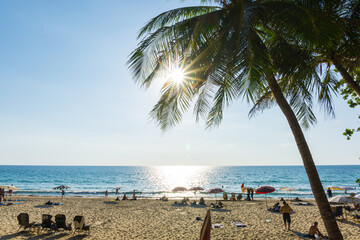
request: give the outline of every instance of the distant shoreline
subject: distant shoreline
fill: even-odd
[[[10,165],[4,164],[0,164],[0,168],[2,166],[21,166],[23,167],[28,166],[32,166],[37,167],[35,166],[54,167],[165,167],[175,167],[179,166],[194,167],[305,167],[302,165],[150,165],[146,166],[142,165],[47,165],[43,164],[39,165],[20,164]],[[316,166],[325,166],[330,167],[335,166],[360,166],[360,164],[350,164],[326,165],[317,164]]]
[[[108,198],[107,198],[103,195],[68,195],[65,195],[65,198],[76,198],[97,199],[116,199],[116,197],[122,198],[123,194],[119,194],[118,196],[114,195],[113,194],[108,196]],[[62,198],[61,194],[38,195],[35,194],[13,194],[12,197],[14,199],[19,199],[28,197],[35,198],[48,198],[46,197],[53,198]],[[259,200],[279,200],[282,198],[278,196],[274,197],[268,196],[266,198],[264,197],[254,197],[254,201]],[[219,194],[219,196],[215,198],[216,197],[212,197],[206,196],[205,197],[201,196],[202,197],[206,200],[217,200],[224,201],[222,195]],[[143,199],[156,200],[160,198],[158,197],[153,197],[136,195],[138,199]],[[168,197],[169,200],[180,200],[184,198],[185,197]],[[200,197],[194,197],[189,197],[190,200],[199,200]],[[314,198],[302,197],[301,198],[301,199],[308,200],[314,200]],[[242,201],[246,198],[246,194],[243,194],[243,197],[241,201]],[[287,197],[282,197],[286,200],[292,200]],[[131,195],[126,194],[130,199]],[[295,200],[295,197],[291,198]],[[232,200],[228,200],[226,201],[230,201]],[[239,201],[234,201],[237,202]]]

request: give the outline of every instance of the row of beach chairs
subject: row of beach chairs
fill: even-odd
[[[22,227],[24,230],[29,229],[29,231],[36,231],[38,234],[43,231],[47,230],[51,232],[66,231],[72,231],[71,223],[66,223],[66,216],[63,214],[57,214],[55,217],[55,221],[52,221],[52,215],[46,214],[42,214],[42,223],[30,222],[28,213],[20,213],[17,217],[19,226],[18,233]],[[73,220],[74,224],[73,234],[85,233],[90,234],[90,224],[86,224],[84,216],[75,216]]]

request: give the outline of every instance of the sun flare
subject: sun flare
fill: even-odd
[[[170,80],[178,84],[182,83],[184,80],[185,76],[184,72],[181,68],[177,67],[176,67],[174,68],[173,68],[170,74]]]

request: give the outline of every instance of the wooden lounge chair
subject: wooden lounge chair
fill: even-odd
[[[75,216],[74,219],[74,234],[82,232],[90,234],[90,224],[85,224],[85,220],[84,216]]]
[[[52,219],[52,215],[47,214],[43,214],[42,216],[41,231],[44,231],[42,230],[47,229],[49,231],[53,232],[55,230],[55,226],[52,220],[50,219]]]
[[[64,231],[70,231],[72,230],[71,225],[71,223],[67,224],[66,223],[66,216],[63,214],[57,214],[55,217],[55,230],[58,231],[61,229]]]
[[[30,223],[29,221],[29,217],[28,213],[21,213],[17,216],[18,222],[20,226],[17,232],[19,232],[21,228],[24,228],[24,230],[29,229],[30,232],[32,228],[35,223],[35,222]]]

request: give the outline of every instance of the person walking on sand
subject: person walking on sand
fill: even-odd
[[[280,209],[280,213],[282,213],[283,217],[284,225],[285,229],[291,230],[290,229],[291,219],[290,214],[293,213],[293,210],[284,200],[283,205]],[[287,224],[285,223],[288,223],[288,229],[286,226]]]
[[[62,198],[64,198],[65,194],[65,192],[63,188],[62,190]]]
[[[108,190],[106,190],[105,193],[105,198],[108,198]]]
[[[253,196],[254,194],[254,189],[251,189],[250,196],[251,194],[251,200],[254,200]]]

